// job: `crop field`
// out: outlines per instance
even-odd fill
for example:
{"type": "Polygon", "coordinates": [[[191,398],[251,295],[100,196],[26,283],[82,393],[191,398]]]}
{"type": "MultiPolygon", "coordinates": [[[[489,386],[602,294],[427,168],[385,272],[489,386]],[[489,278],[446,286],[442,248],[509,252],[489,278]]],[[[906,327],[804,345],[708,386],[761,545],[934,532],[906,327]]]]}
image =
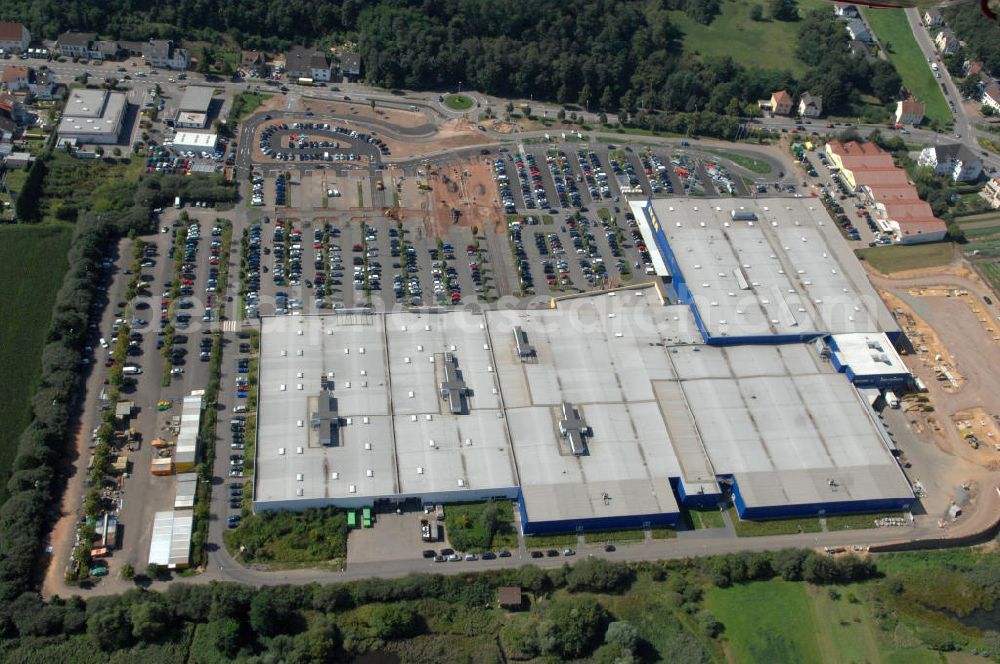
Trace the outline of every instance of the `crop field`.
{"type": "Polygon", "coordinates": [[[883,274],[890,274],[901,271],[934,267],[947,264],[953,257],[954,248],[952,244],[947,242],[912,245],[899,245],[861,249],[856,251],[857,255],[883,274]]]}
{"type": "Polygon", "coordinates": [[[10,226],[0,228],[0,310],[5,311],[0,328],[0,365],[4,370],[4,380],[0,382],[0,476],[5,482],[16,450],[17,438],[30,419],[30,402],[39,373],[41,351],[51,316],[53,303],[67,268],[66,256],[72,233],[71,227],[62,225],[10,226]]]}
{"type": "Polygon", "coordinates": [[[903,81],[904,87],[925,104],[925,117],[943,124],[951,124],[952,114],[936,80],[912,33],[909,23],[903,10],[865,9],[863,13],[869,25],[881,44],[889,44],[888,55],[903,81]]]}

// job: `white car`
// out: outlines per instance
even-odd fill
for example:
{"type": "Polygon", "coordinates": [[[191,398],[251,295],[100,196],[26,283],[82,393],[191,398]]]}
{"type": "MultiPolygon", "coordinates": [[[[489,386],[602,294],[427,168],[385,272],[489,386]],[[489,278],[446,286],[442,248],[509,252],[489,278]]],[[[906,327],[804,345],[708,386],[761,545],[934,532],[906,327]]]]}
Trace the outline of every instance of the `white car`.
{"type": "Polygon", "coordinates": [[[180,375],[184,373],[184,369],[182,367],[176,366],[170,370],[171,375],[180,375]]]}

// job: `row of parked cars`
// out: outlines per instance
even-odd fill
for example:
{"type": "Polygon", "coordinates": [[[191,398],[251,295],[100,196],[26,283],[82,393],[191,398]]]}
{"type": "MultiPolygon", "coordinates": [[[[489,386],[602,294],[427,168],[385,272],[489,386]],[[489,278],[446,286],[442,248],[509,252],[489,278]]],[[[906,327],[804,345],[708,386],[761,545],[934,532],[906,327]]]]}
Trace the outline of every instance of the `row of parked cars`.
{"type": "Polygon", "coordinates": [[[264,204],[263,195],[264,179],[262,175],[258,174],[254,174],[252,177],[252,186],[251,205],[256,206],[261,206],[264,204]]]}
{"type": "Polygon", "coordinates": [[[248,319],[255,319],[258,315],[260,281],[261,225],[254,224],[249,227],[248,232],[247,244],[245,249],[246,275],[246,281],[244,297],[246,315],[248,319]]]}
{"type": "MultiPolygon", "coordinates": [[[[329,148],[340,148],[339,143],[332,141],[310,139],[310,135],[319,132],[327,132],[340,135],[373,145],[384,155],[390,155],[389,147],[377,137],[341,126],[332,126],[327,123],[296,122],[292,123],[277,123],[264,128],[259,138],[259,146],[263,154],[276,159],[288,161],[356,161],[360,156],[354,153],[332,152],[329,148]],[[290,145],[286,148],[273,145],[273,139],[279,132],[300,131],[304,133],[292,135],[290,145]],[[309,152],[291,152],[291,150],[313,150],[309,152]]],[[[270,119],[269,115],[264,119],[270,119]]]]}

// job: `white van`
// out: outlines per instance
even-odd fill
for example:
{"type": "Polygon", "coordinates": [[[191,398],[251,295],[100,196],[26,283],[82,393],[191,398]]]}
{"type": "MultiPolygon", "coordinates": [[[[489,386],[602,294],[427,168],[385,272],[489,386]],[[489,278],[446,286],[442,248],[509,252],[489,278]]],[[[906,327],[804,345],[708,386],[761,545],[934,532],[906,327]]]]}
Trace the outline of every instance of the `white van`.
{"type": "Polygon", "coordinates": [[[101,337],[99,340],[100,346],[105,349],[109,349],[109,345],[105,338],[101,337]]]}
{"type": "Polygon", "coordinates": [[[246,413],[248,408],[244,405],[238,405],[233,408],[233,412],[236,413],[246,413]]]}
{"type": "Polygon", "coordinates": [[[136,365],[125,365],[123,368],[123,375],[137,375],[142,373],[142,368],[136,365]]]}

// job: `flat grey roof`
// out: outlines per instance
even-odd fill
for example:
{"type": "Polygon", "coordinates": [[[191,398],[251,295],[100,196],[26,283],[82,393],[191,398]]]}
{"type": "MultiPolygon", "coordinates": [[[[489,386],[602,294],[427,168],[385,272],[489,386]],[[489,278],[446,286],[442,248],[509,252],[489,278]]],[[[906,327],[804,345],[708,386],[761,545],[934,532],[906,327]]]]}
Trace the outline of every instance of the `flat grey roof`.
{"type": "Polygon", "coordinates": [[[214,88],[205,86],[189,85],[186,90],[182,98],[178,109],[183,112],[200,113],[208,113],[215,92],[214,88]]]}
{"type": "Polygon", "coordinates": [[[537,522],[676,512],[678,508],[668,480],[680,477],[688,493],[716,492],[715,476],[735,474],[748,507],[905,496],[910,489],[859,394],[844,376],[837,373],[812,344],[713,347],[703,344],[689,306],[662,306],[651,288],[564,301],[554,310],[364,314],[268,317],[261,320],[260,400],[255,502],[266,509],[297,501],[345,502],[414,497],[455,501],[467,496],[509,495],[520,486],[529,520],[537,522]],[[341,446],[320,447],[308,429],[323,375],[331,385],[343,426],[341,446]],[[440,391],[445,353],[453,354],[468,390],[466,414],[453,415],[440,391]],[[576,455],[559,429],[564,403],[571,404],[588,426],[584,454],[576,455]],[[522,360],[512,330],[517,324],[537,351],[529,363],[522,360]]]}
{"type": "Polygon", "coordinates": [[[59,134],[80,135],[96,135],[108,133],[116,133],[120,130],[126,107],[126,97],[124,93],[99,90],[74,89],[71,92],[58,128],[59,134]]]}
{"type": "Polygon", "coordinates": [[[868,281],[857,259],[853,256],[824,207],[812,198],[714,199],[669,198],[629,203],[638,219],[651,210],[680,269],[687,286],[711,337],[899,331],[899,327],[868,281]],[[732,212],[755,212],[758,221],[735,221],[732,212]]]}

